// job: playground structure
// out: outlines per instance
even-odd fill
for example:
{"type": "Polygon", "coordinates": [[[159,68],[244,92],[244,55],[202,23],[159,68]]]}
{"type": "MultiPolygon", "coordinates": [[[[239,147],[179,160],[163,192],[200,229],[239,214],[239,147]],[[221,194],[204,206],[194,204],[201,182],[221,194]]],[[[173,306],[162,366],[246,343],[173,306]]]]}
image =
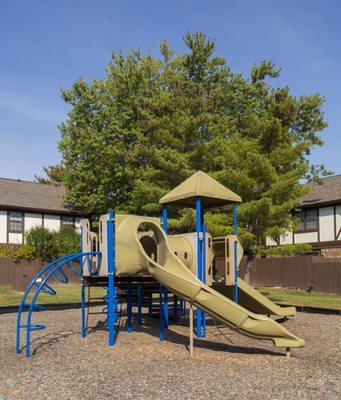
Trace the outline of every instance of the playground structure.
{"type": "Polygon", "coordinates": [[[175,323],[182,313],[187,315],[187,304],[190,311],[190,327],[193,323],[193,307],[195,307],[195,333],[198,338],[206,337],[206,323],[208,316],[215,318],[232,329],[251,338],[272,341],[275,346],[286,349],[286,354],[290,356],[290,348],[304,347],[305,342],[292,334],[269,316],[274,315],[285,317],[295,314],[295,307],[279,307],[238,277],[238,267],[244,251],[237,238],[237,203],[242,202],[240,197],[201,171],[198,171],[161,199],[162,213],[161,219],[150,217],[109,213],[100,216],[98,234],[90,231],[90,222],[84,218],[81,224],[82,252],[68,255],[45,266],[34,278],[24,293],[18,312],[17,323],[16,352],[21,353],[21,331],[25,330],[25,347],[26,357],[30,357],[31,332],[46,328],[43,324],[32,324],[32,313],[43,309],[36,301],[41,291],[55,296],[56,290],[47,282],[53,276],[62,283],[67,283],[66,267],[81,278],[81,311],[82,337],[86,337],[86,310],[85,287],[102,286],[107,290],[103,299],[106,303],[104,310],[108,332],[108,344],[113,347],[119,320],[119,303],[123,301],[127,303],[127,331],[132,332],[133,305],[137,306],[137,324],[142,324],[142,307],[147,306],[150,314],[157,312],[160,319],[160,340],[165,340],[164,332],[171,318],[175,323]],[[234,227],[232,235],[215,239],[207,232],[204,220],[204,209],[220,207],[233,204],[234,227]],[[180,207],[194,207],[196,212],[196,232],[168,235],[168,205],[180,207]],[[27,300],[29,293],[34,293],[29,304],[27,300]]]}

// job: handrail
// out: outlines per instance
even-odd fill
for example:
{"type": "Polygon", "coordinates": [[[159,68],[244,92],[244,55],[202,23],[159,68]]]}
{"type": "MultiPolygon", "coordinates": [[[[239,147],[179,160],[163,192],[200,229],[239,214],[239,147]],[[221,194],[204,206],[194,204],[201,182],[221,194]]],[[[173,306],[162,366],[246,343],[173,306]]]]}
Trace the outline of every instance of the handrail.
{"type": "Polygon", "coordinates": [[[58,281],[62,283],[68,283],[68,278],[63,268],[66,264],[74,274],[78,276],[83,276],[85,262],[88,261],[88,271],[90,276],[98,275],[100,269],[102,252],[80,252],[61,257],[46,265],[36,274],[26,289],[22,297],[19,308],[17,318],[16,343],[16,351],[18,355],[21,351],[20,346],[20,333],[22,328],[26,328],[26,357],[30,357],[30,332],[36,330],[44,329],[45,325],[31,325],[32,312],[35,310],[47,309],[34,303],[41,291],[55,296],[56,292],[52,287],[47,284],[47,282],[51,277],[55,276],[58,281]],[[98,265],[95,271],[92,271],[92,267],[90,261],[91,255],[98,255],[98,265]],[[29,307],[26,324],[22,325],[21,322],[21,318],[24,307],[29,307]],[[27,297],[34,285],[36,289],[29,305],[26,302],[27,297]],[[75,267],[73,261],[79,259],[80,269],[79,274],[75,267]],[[50,270],[44,278],[43,275],[49,270],[50,270]],[[38,282],[38,278],[42,278],[42,280],[38,282]]]}

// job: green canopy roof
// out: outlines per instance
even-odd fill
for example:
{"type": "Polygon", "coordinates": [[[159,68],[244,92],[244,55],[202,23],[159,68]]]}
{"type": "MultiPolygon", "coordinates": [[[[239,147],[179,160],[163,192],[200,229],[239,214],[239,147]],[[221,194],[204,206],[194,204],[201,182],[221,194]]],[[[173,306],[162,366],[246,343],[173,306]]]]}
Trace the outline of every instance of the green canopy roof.
{"type": "Polygon", "coordinates": [[[200,197],[202,199],[203,205],[207,208],[219,207],[225,205],[235,203],[239,203],[242,201],[241,197],[236,194],[212,178],[208,175],[201,171],[197,171],[197,172],[161,198],[159,202],[161,204],[170,204],[182,207],[194,207],[196,197],[200,197]]]}

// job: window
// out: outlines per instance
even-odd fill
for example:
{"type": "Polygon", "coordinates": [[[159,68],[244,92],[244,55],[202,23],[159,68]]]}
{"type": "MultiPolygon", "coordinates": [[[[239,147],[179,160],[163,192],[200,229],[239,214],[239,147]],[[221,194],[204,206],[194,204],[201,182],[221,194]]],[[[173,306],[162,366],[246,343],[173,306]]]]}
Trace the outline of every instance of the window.
{"type": "Polygon", "coordinates": [[[61,228],[66,227],[75,227],[75,220],[73,216],[62,216],[61,219],[61,228]]]}
{"type": "Polygon", "coordinates": [[[12,233],[22,233],[23,231],[23,214],[19,212],[9,212],[8,215],[9,232],[12,233]]]}
{"type": "Polygon", "coordinates": [[[318,228],[318,210],[316,209],[306,209],[308,210],[303,210],[297,214],[297,217],[301,219],[299,225],[297,229],[298,232],[311,231],[316,231],[318,228]]]}

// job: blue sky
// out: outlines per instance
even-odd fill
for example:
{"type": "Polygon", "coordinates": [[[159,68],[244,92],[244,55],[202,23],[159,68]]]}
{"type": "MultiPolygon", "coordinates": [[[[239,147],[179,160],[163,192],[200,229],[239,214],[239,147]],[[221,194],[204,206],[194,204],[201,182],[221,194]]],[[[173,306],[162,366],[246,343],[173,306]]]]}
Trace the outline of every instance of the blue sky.
{"type": "Polygon", "coordinates": [[[330,126],[323,133],[324,147],[314,150],[311,156],[312,162],[324,164],[336,173],[341,173],[341,75],[341,1],[335,0],[303,1],[267,0],[209,1],[190,0],[156,1],[123,1],[107,0],[85,1],[14,0],[0,3],[0,133],[1,144],[0,161],[0,176],[32,180],[35,174],[40,174],[44,165],[57,163],[60,158],[57,150],[58,132],[57,125],[66,118],[67,108],[60,98],[60,88],[68,88],[80,76],[89,79],[103,76],[105,66],[109,59],[111,50],[138,48],[157,54],[157,41],[166,38],[178,53],[184,50],[182,35],[188,31],[202,30],[216,41],[216,54],[224,56],[234,71],[247,74],[254,63],[264,59],[271,59],[283,70],[278,84],[289,86],[294,94],[319,92],[326,98],[325,117],[330,126]]]}

